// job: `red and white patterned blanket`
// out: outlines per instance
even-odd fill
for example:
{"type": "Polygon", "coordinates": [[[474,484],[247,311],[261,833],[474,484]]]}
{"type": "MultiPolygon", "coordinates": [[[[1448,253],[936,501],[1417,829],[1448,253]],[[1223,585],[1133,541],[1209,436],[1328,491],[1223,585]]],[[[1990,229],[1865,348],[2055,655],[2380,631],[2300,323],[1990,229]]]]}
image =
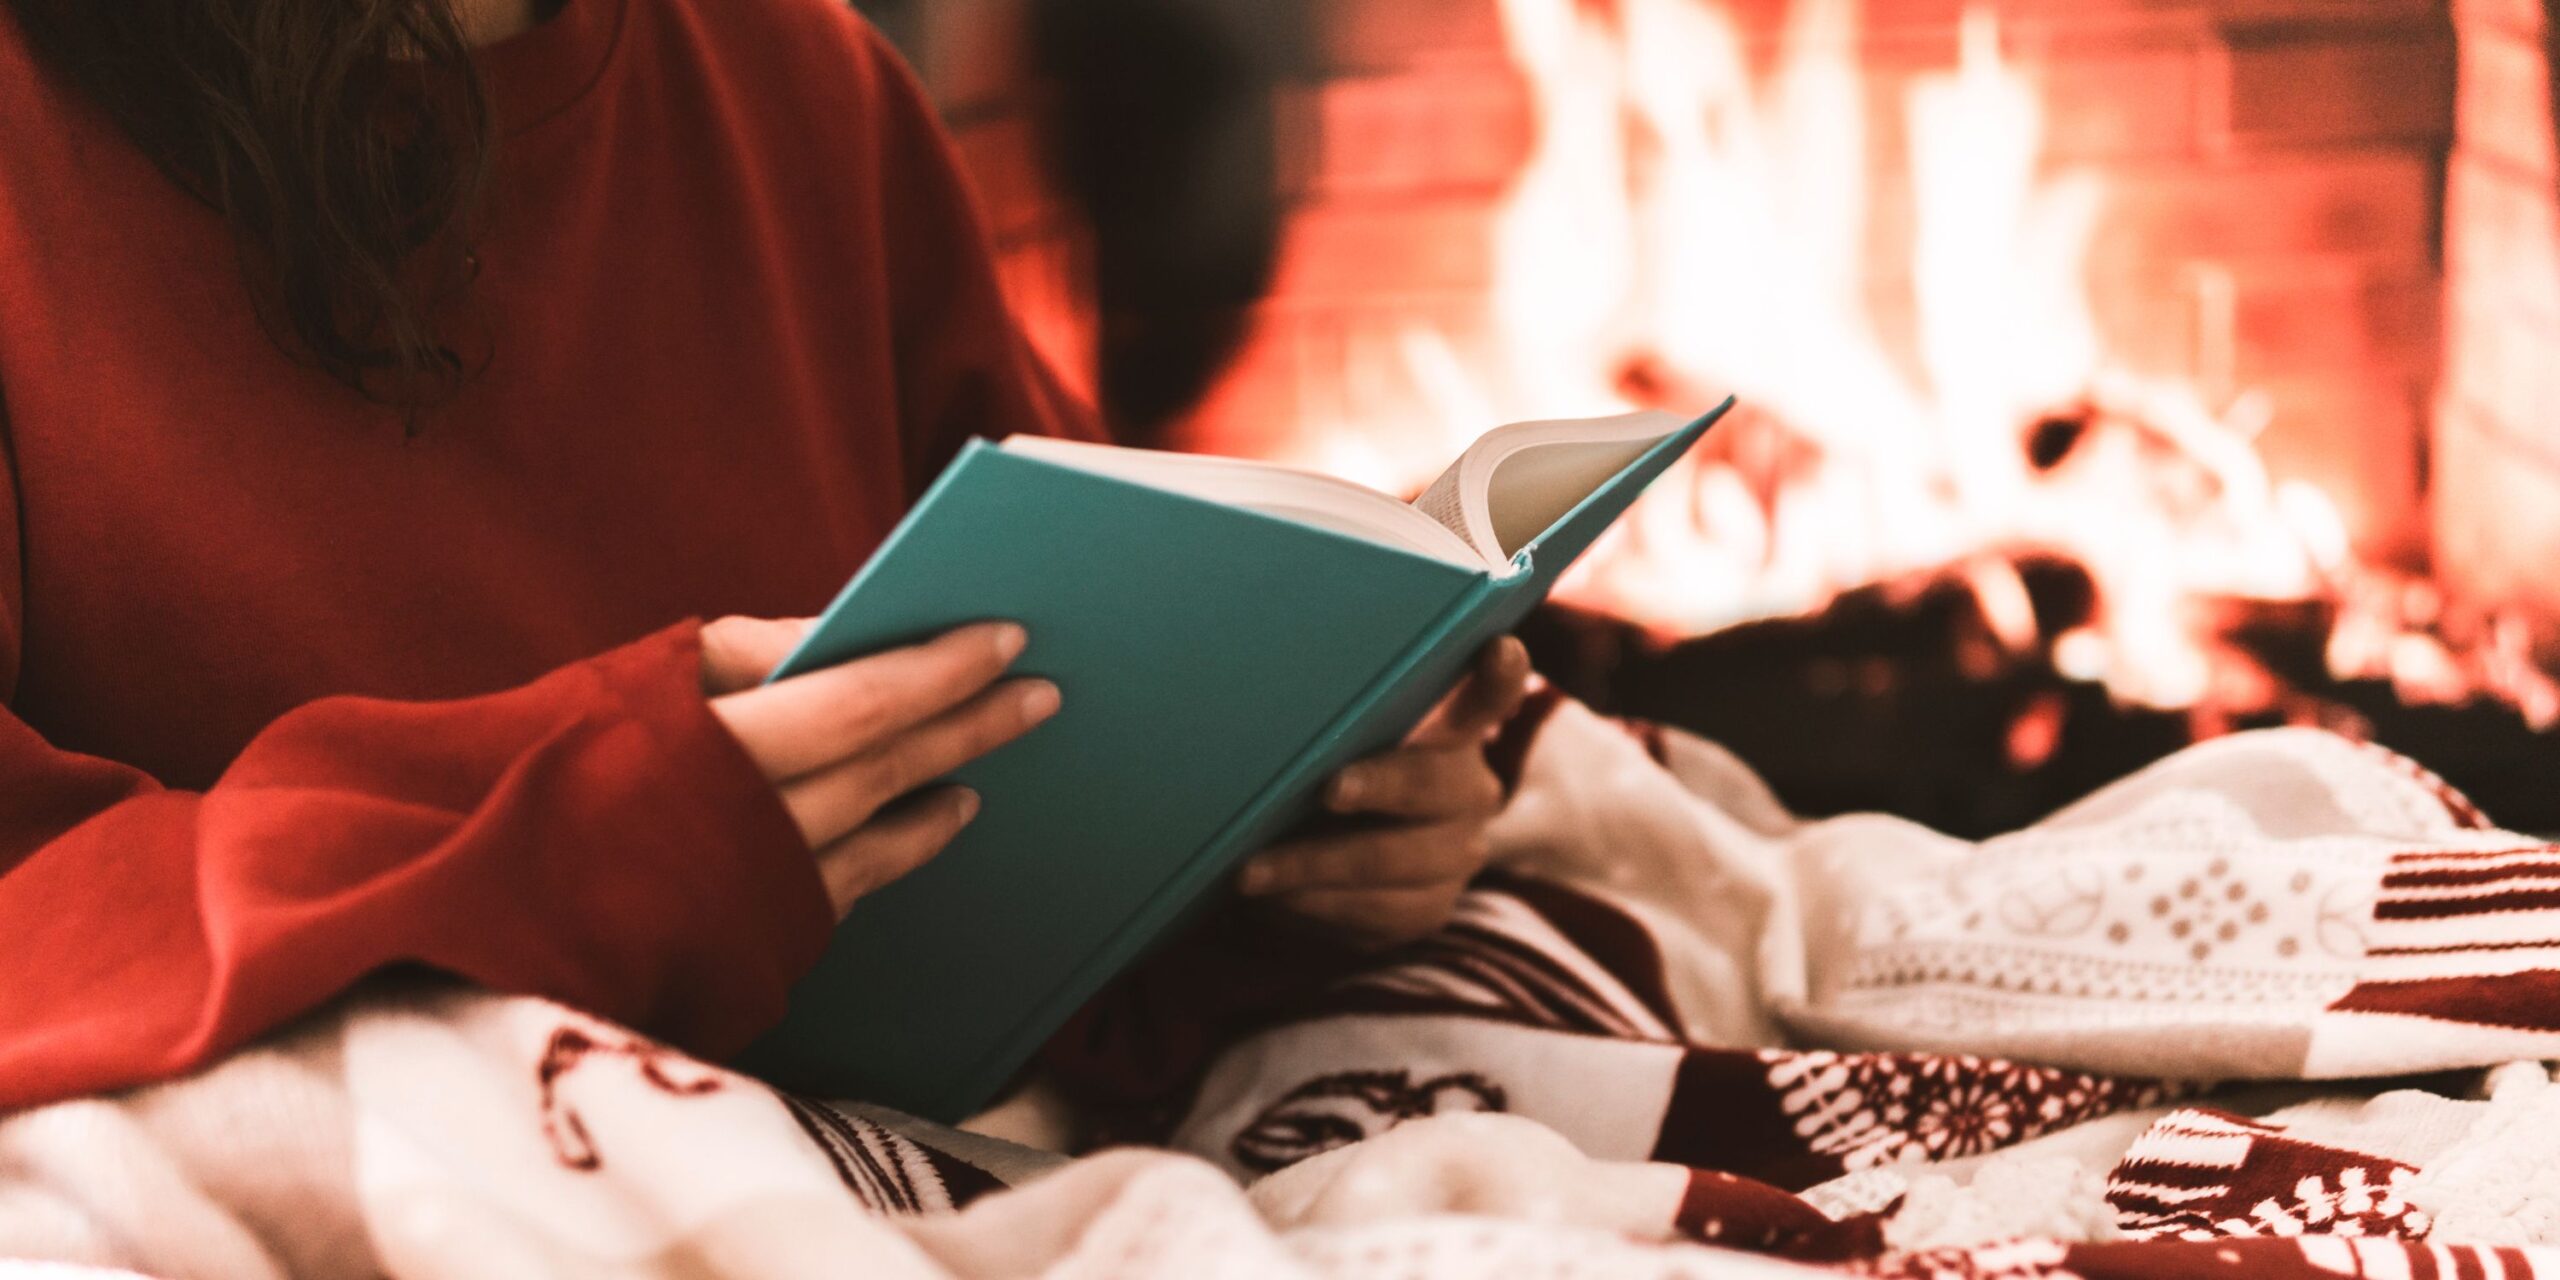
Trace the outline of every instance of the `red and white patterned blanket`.
{"type": "Polygon", "coordinates": [[[1544,727],[1498,841],[1508,870],[1472,893],[1455,925],[1233,1047],[1212,1070],[1175,1142],[1243,1177],[1258,1177],[1426,1116],[1491,1110],[1538,1121],[1596,1160],[1665,1162],[1688,1171],[1674,1222],[1686,1236],[1882,1275],[2421,1275],[2560,1274],[2529,1246],[2560,1245],[2560,1093],[2539,1060],[2560,1056],[2560,847],[2496,830],[2459,795],[2406,759],[2300,730],[2244,736],[2200,746],[2023,832],[1975,845],[1876,816],[1798,823],[1734,760],[1706,743],[1561,707],[1544,727]]]}
{"type": "Polygon", "coordinates": [[[378,990],[193,1080],[0,1121],[0,1255],[172,1276],[834,1275],[1574,1275],[1994,1277],[2560,1277],[2560,1092],[2543,1060],[2560,1056],[2560,849],[2494,828],[2440,782],[2397,757],[2306,731],[2244,736],[2199,747],[2024,832],[1974,845],[1876,816],[1799,823],[1730,757],[1695,739],[1615,724],[1569,704],[1550,706],[1497,839],[1501,862],[1450,927],[1253,1030],[1216,1058],[1164,1151],[1118,1151],[1071,1162],[849,1106],[796,1101],[551,1004],[440,989],[378,990]]]}

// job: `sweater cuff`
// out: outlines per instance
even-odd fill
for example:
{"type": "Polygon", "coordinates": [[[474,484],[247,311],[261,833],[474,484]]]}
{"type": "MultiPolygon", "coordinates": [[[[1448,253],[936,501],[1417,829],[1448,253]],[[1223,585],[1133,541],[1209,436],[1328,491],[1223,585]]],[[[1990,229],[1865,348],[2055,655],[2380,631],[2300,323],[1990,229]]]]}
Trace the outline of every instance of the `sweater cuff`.
{"type": "Polygon", "coordinates": [[[597,658],[596,670],[635,725],[645,732],[652,761],[642,775],[646,810],[631,816],[657,829],[638,844],[662,865],[628,869],[668,887],[667,926],[675,958],[641,1023],[692,1053],[717,1060],[732,1056],[782,1019],[790,989],[821,957],[836,921],[815,858],[775,788],[709,706],[701,687],[700,621],[688,620],[597,658]]]}

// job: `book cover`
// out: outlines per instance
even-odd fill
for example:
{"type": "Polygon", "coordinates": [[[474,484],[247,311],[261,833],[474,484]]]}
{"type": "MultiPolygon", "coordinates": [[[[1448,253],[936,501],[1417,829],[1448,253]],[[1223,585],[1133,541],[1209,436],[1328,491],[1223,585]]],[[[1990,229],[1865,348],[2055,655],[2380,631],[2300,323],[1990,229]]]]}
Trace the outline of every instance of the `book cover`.
{"type": "Polygon", "coordinates": [[[776,678],[927,638],[971,621],[1009,617],[1024,623],[1031,639],[1014,672],[1051,678],[1064,694],[1059,713],[1026,737],[953,774],[983,797],[981,815],[931,863],[855,904],[819,965],[796,989],[786,1021],[751,1050],[744,1065],[788,1087],[873,1101],[948,1123],[984,1105],[1078,1006],[1222,881],[1235,863],[1299,818],[1315,786],[1338,765],[1394,742],[1435,703],[1481,645],[1518,622],[1577,555],[1723,412],[1722,406],[1651,448],[1521,552],[1506,575],[972,443],[833,604],[776,678]]]}

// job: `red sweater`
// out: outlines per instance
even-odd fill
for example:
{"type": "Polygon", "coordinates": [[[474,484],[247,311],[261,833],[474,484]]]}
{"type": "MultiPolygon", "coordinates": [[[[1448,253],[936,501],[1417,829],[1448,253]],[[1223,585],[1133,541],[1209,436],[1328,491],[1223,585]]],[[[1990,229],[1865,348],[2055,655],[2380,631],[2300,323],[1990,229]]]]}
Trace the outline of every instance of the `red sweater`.
{"type": "Polygon", "coordinates": [[[0,19],[0,643],[0,1110],[175,1074],[319,1003],[369,971],[403,961],[573,1002],[716,1056],[760,1031],[823,942],[829,918],[810,856],[770,789],[704,706],[692,618],[817,610],[966,435],[1085,429],[1006,319],[980,228],[927,102],[881,41],[834,0],[572,0],[557,18],[482,58],[505,129],[472,317],[493,352],[483,373],[408,440],[395,416],[278,353],[256,323],[223,224],[31,60],[13,23],[0,19]]]}

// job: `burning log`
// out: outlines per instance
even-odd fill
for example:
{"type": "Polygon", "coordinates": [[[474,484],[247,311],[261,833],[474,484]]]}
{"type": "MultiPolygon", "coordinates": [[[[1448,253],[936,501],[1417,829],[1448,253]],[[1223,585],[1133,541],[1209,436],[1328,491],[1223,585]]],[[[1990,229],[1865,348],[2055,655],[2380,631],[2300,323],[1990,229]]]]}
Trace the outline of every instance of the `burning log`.
{"type": "MultiPolygon", "coordinates": [[[[2482,693],[2433,705],[2412,701],[2387,677],[2334,675],[2323,657],[2340,612],[2332,601],[2200,600],[2233,677],[2215,685],[2247,694],[2176,709],[2132,705],[2061,669],[2053,643],[2021,655],[1996,643],[1973,588],[1955,573],[1847,592],[1813,615],[1751,622],[1702,637],[1666,640],[1635,624],[1587,610],[1550,606],[1522,630],[1541,669],[1562,688],[1607,712],[1674,724],[1720,742],[1756,768],[1799,813],[1889,812],[1976,839],[2029,823],[2204,736],[2287,724],[2314,725],[2391,747],[2437,771],[2503,825],[2560,833],[2560,734],[2536,727],[2518,707],[2482,693]],[[2007,656],[1987,672],[1978,655],[1988,650],[2007,656]]],[[[2015,563],[2050,637],[2070,634],[2091,605],[2085,573],[2047,557],[2023,557],[2015,563]]]]}

